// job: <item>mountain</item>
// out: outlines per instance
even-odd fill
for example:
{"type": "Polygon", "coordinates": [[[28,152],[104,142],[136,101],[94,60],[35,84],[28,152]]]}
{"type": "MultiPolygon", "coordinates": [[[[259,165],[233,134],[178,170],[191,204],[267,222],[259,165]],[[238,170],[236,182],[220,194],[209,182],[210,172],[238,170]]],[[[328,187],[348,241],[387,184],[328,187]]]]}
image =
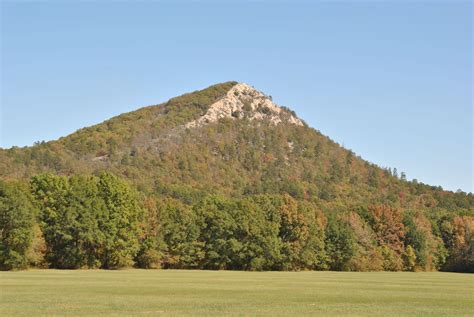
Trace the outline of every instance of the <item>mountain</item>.
{"type": "Polygon", "coordinates": [[[298,199],[313,200],[328,206],[343,202],[343,206],[382,202],[389,202],[405,208],[441,206],[447,208],[472,208],[474,201],[472,195],[457,195],[440,188],[407,181],[394,175],[391,170],[383,169],[356,156],[316,130],[309,127],[290,110],[275,104],[270,98],[247,84],[232,82],[226,82],[172,99],[162,104],[147,107],[115,117],[100,124],[82,129],[56,141],[38,143],[31,147],[0,150],[0,177],[27,178],[39,173],[52,172],[64,175],[79,173],[94,173],[101,170],[109,170],[128,179],[142,191],[152,193],[158,192],[190,201],[208,192],[220,192],[237,197],[254,193],[288,193],[298,199]]]}
{"type": "MultiPolygon", "coordinates": [[[[409,233],[402,230],[410,225],[428,230],[421,235],[427,239],[413,246],[420,259],[422,247],[431,256],[419,266],[426,269],[443,268],[434,264],[434,250],[443,240],[447,248],[456,243],[442,236],[441,224],[448,220],[452,236],[460,237],[461,227],[465,243],[458,249],[467,248],[473,236],[474,195],[449,192],[438,187],[407,180],[395,170],[380,167],[364,160],[309,126],[290,109],[276,105],[270,97],[244,83],[226,82],[174,98],[162,104],[145,107],[113,118],[97,125],[81,129],[72,134],[54,141],[38,143],[31,147],[0,149],[0,180],[28,180],[38,174],[47,173],[66,176],[79,175],[99,175],[104,170],[123,178],[144,196],[160,200],[171,199],[188,206],[198,206],[211,194],[238,201],[263,195],[280,195],[285,202],[292,201],[303,206],[307,204],[322,214],[321,226],[333,231],[325,232],[326,238],[335,233],[334,240],[342,241],[337,229],[329,226],[333,218],[350,224],[350,230],[359,244],[368,239],[379,249],[388,243],[401,260],[408,244],[402,237],[409,233]],[[398,219],[400,236],[389,244],[387,238],[395,233],[389,230],[380,234],[376,219],[389,219],[398,219]]],[[[378,258],[391,256],[388,250],[365,248],[368,263],[372,259],[367,252],[376,252],[378,258]]],[[[348,259],[345,264],[329,266],[333,269],[348,268],[348,259]]],[[[350,269],[362,269],[355,264],[350,269]]]]}

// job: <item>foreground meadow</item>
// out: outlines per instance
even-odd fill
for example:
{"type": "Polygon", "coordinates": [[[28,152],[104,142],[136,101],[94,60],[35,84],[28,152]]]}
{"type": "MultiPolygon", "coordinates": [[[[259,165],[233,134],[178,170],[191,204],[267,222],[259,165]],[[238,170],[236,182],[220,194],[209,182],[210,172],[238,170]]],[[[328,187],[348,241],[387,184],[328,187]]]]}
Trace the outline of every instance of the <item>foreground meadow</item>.
{"type": "Polygon", "coordinates": [[[0,272],[0,316],[50,316],[54,315],[99,316],[109,315],[144,316],[164,315],[168,316],[191,315],[238,316],[261,315],[284,316],[318,315],[385,316],[459,316],[472,314],[474,310],[474,275],[447,273],[403,273],[377,272],[371,273],[327,272],[256,272],[159,270],[85,271],[32,270],[21,272],[0,272]]]}

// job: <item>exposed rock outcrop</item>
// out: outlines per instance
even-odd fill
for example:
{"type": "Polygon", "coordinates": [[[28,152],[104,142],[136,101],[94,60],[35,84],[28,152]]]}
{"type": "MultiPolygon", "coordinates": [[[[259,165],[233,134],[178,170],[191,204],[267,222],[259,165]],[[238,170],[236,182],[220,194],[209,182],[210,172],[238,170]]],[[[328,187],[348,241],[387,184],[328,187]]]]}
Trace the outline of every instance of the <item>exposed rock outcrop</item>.
{"type": "Polygon", "coordinates": [[[247,84],[243,83],[239,83],[229,90],[225,97],[212,104],[204,115],[198,119],[190,122],[185,125],[186,128],[200,127],[206,124],[216,122],[220,119],[225,118],[238,119],[246,118],[250,120],[268,120],[275,125],[285,121],[289,123],[302,126],[303,122],[298,118],[289,112],[276,105],[269,97],[247,84]]]}

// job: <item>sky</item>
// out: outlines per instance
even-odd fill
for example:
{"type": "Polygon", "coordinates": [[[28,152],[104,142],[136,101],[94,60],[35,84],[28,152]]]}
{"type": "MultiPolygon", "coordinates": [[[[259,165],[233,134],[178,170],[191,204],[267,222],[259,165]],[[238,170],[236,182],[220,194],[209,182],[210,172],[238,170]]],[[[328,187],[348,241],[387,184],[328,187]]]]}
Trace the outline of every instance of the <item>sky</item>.
{"type": "Polygon", "coordinates": [[[393,167],[422,182],[452,190],[473,191],[473,85],[472,78],[473,4],[469,1],[311,1],[239,1],[199,1],[189,2],[141,1],[137,2],[89,1],[74,2],[48,1],[3,1],[1,5],[1,90],[0,147],[26,146],[42,140],[52,140],[69,134],[80,128],[101,122],[113,116],[148,105],[161,103],[174,96],[229,80],[245,82],[272,96],[275,102],[291,108],[310,125],[365,159],[384,167],[393,167]]]}

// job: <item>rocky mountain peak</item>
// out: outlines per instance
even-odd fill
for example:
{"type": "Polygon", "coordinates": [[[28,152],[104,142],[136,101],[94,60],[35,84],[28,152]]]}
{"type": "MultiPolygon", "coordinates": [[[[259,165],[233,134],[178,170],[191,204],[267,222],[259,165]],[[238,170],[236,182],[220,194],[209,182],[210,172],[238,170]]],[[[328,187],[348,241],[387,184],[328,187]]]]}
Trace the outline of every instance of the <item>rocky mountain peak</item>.
{"type": "Polygon", "coordinates": [[[247,84],[243,83],[238,83],[229,90],[225,96],[211,105],[205,114],[196,120],[185,124],[186,128],[190,128],[199,127],[209,123],[216,122],[220,119],[225,118],[236,119],[263,120],[267,120],[276,125],[283,122],[302,126],[303,122],[293,114],[283,109],[272,101],[271,98],[247,84]]]}

